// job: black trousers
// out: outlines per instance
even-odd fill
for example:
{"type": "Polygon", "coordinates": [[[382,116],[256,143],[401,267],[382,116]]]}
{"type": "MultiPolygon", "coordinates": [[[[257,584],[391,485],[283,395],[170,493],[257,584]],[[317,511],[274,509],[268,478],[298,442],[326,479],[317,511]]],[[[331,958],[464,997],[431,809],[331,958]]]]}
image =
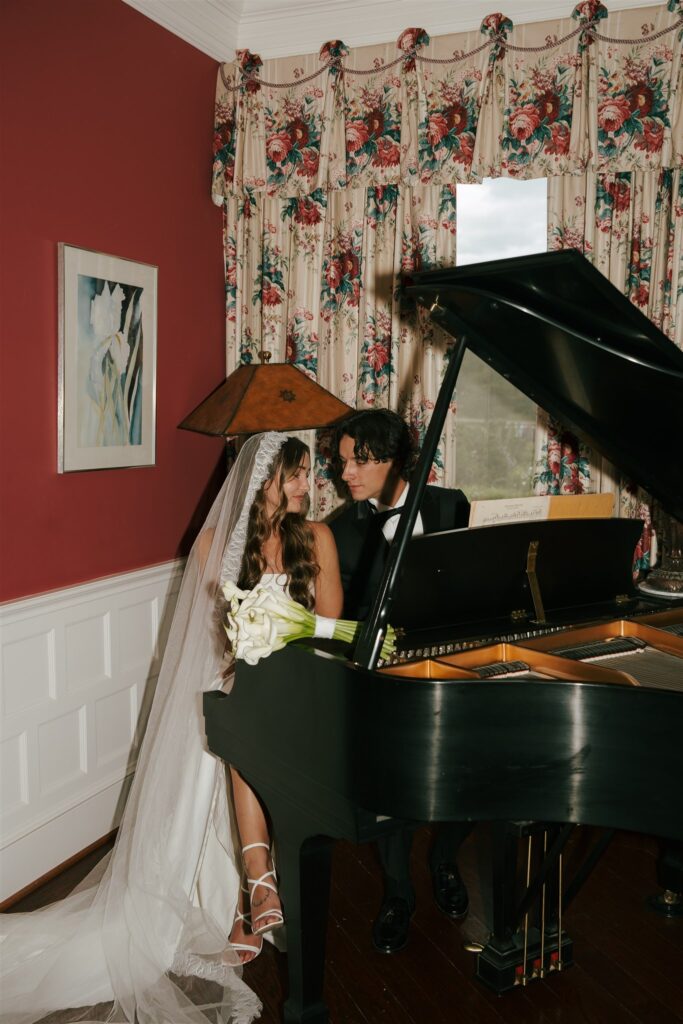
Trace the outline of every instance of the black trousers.
{"type": "MultiPolygon", "coordinates": [[[[377,846],[384,874],[384,898],[399,897],[406,900],[412,908],[415,899],[414,891],[410,877],[410,853],[414,832],[420,826],[416,825],[377,839],[377,846]]],[[[435,840],[430,853],[429,860],[430,870],[442,863],[455,861],[461,844],[475,826],[473,822],[450,822],[439,824],[436,828],[435,840]]]]}

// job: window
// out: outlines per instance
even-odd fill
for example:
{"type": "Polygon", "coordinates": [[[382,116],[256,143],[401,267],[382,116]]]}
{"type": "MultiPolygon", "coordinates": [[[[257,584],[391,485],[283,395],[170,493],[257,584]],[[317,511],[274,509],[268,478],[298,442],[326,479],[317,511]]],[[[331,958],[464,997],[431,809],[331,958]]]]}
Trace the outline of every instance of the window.
{"type": "MultiPolygon", "coordinates": [[[[463,489],[470,499],[524,496],[532,493],[536,415],[535,404],[471,352],[467,352],[459,375],[456,393],[456,468],[457,486],[463,489]]],[[[482,184],[457,185],[457,265],[547,251],[547,188],[545,179],[522,180],[486,178],[482,184]]]]}

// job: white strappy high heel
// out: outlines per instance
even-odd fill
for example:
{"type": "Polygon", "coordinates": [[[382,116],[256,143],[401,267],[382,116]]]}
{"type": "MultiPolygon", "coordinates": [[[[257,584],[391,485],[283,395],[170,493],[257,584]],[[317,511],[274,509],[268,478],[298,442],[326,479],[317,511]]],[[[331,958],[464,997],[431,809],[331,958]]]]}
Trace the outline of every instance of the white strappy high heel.
{"type": "MultiPolygon", "coordinates": [[[[284,923],[284,917],[281,909],[277,908],[268,909],[254,916],[253,911],[258,905],[252,903],[255,891],[259,886],[279,896],[277,887],[274,883],[276,879],[275,870],[268,870],[256,879],[247,878],[247,883],[252,910],[251,919],[251,933],[258,936],[281,927],[284,923]],[[258,922],[265,919],[272,919],[261,925],[258,922]],[[267,881],[270,877],[274,881],[267,881]]],[[[262,847],[270,851],[269,845],[264,842],[255,842],[242,847],[242,854],[253,848],[262,847]]]]}
{"type": "MultiPolygon", "coordinates": [[[[251,954],[250,959],[240,961],[245,966],[252,961],[261,953],[263,946],[263,939],[259,936],[259,941],[257,946],[239,942],[231,942],[231,948],[239,953],[251,954]]],[[[233,922],[233,928],[240,922],[245,922],[248,927],[248,931],[254,934],[251,925],[251,917],[250,913],[243,913],[240,909],[238,904],[236,915],[233,922]]],[[[241,892],[245,894],[248,899],[248,889],[241,887],[241,892]]]]}

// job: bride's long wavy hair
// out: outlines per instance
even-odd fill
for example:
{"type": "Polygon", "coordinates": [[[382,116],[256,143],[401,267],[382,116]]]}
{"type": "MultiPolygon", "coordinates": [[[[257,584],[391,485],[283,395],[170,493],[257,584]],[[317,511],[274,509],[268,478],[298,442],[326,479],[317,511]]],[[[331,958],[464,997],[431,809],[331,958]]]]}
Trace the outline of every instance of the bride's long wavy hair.
{"type": "Polygon", "coordinates": [[[272,531],[281,537],[283,570],[287,576],[290,597],[311,610],[314,605],[314,594],[313,583],[320,570],[315,556],[313,531],[306,520],[309,504],[308,495],[304,501],[300,513],[287,513],[287,497],[284,492],[284,483],[296,474],[305,456],[310,453],[308,447],[297,438],[289,437],[281,447],[274,459],[267,479],[257,493],[250,511],[246,541],[238,585],[242,589],[252,589],[267,569],[267,564],[262,552],[263,545],[272,531]],[[279,503],[271,519],[268,518],[264,490],[272,481],[276,481],[279,497],[279,503]]]}

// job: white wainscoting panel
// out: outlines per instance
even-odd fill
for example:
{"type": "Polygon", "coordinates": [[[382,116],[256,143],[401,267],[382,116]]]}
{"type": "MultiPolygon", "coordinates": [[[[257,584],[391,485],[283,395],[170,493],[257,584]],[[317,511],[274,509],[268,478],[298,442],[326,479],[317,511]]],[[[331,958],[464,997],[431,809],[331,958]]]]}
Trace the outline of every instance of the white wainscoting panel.
{"type": "Polygon", "coordinates": [[[182,561],[176,561],[5,604],[0,609],[0,901],[5,900],[117,827],[135,766],[140,732],[149,710],[184,566],[182,561]]]}

